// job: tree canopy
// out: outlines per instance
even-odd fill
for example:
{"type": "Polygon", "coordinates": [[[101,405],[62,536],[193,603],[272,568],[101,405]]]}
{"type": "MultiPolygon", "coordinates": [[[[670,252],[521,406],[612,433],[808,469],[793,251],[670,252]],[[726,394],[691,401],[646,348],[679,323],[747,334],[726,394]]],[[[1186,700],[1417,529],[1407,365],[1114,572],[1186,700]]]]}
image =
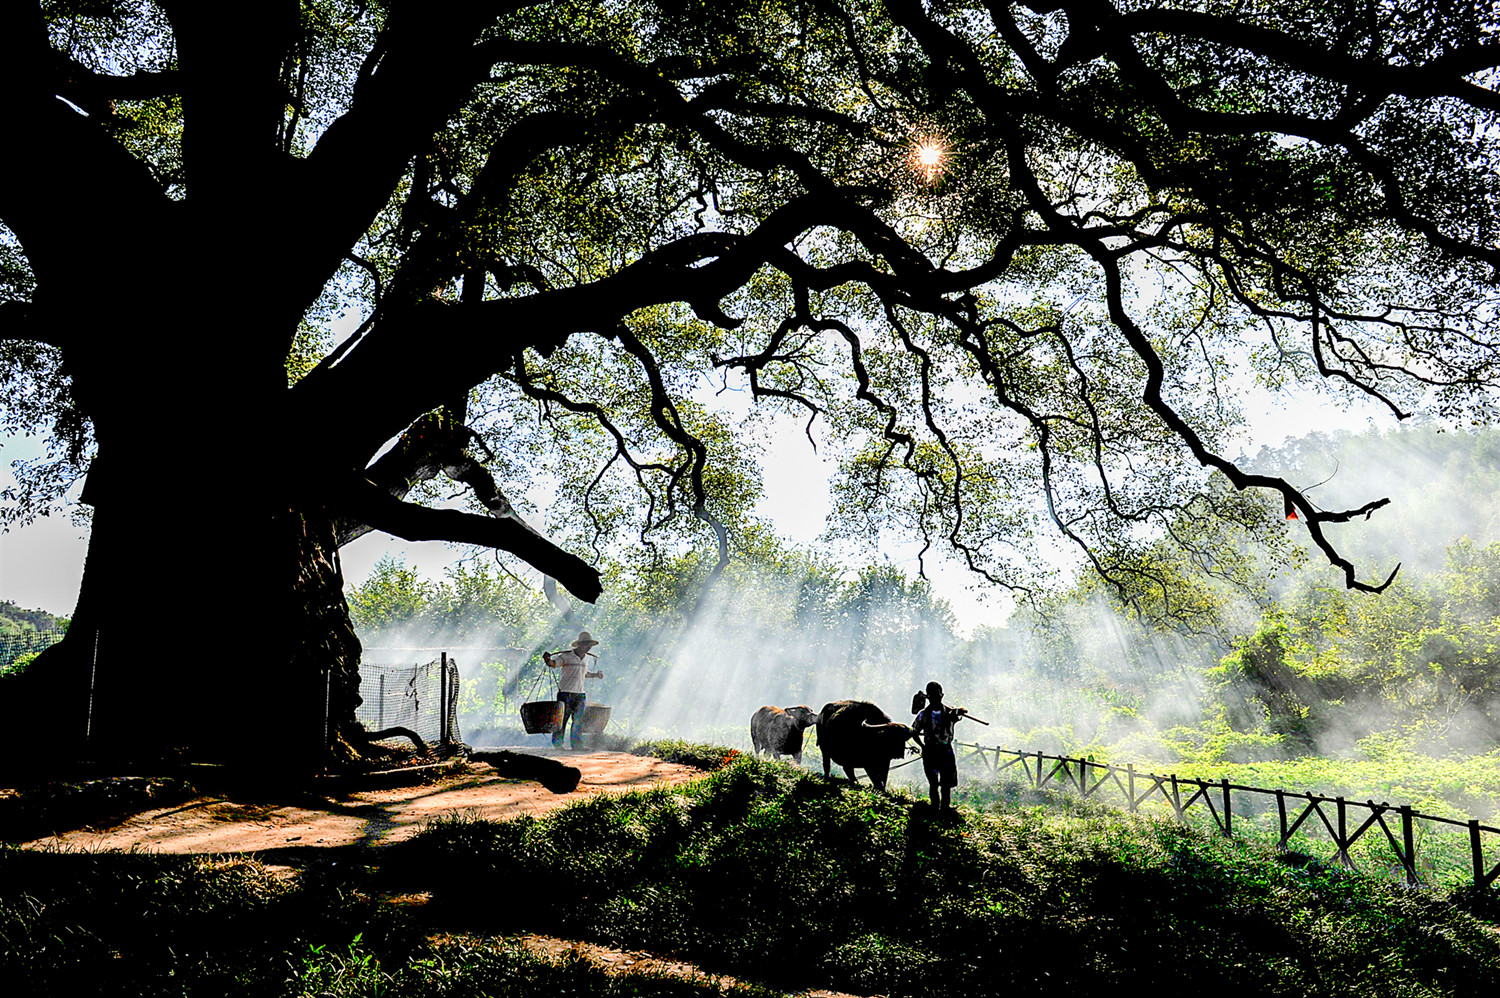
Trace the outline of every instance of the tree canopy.
{"type": "MultiPolygon", "coordinates": [[[[748,387],[757,404],[805,416],[843,457],[839,530],[866,539],[895,528],[951,550],[976,573],[1025,595],[1038,589],[1033,538],[1060,531],[1119,592],[1170,614],[1178,564],[1223,567],[1212,524],[1265,531],[1290,512],[1351,588],[1381,590],[1391,578],[1355,568],[1323,530],[1380,509],[1382,497],[1328,510],[1275,470],[1253,470],[1231,457],[1245,386],[1316,383],[1377,401],[1397,417],[1430,408],[1453,420],[1486,420],[1495,371],[1497,25],[1489,6],[1440,3],[1410,10],[1353,2],[1246,4],[1082,0],[1011,3],[718,0],[472,4],[442,13],[412,2],[281,1],[252,9],[161,0],[45,0],[0,14],[0,54],[16,150],[0,162],[6,426],[57,432],[59,462],[84,466],[95,531],[72,636],[107,632],[109,592],[175,578],[181,564],[149,543],[167,533],[224,539],[290,657],[333,655],[347,626],[324,551],[367,528],[507,550],[587,600],[599,595],[598,546],[631,534],[659,552],[708,540],[724,557],[757,489],[745,444],[702,399],[705,382],[748,387]],[[465,486],[474,511],[424,506],[421,492],[445,476],[465,486]],[[330,350],[327,319],[354,315],[358,330],[330,350]],[[164,516],[163,479],[190,494],[164,516]],[[520,508],[542,484],[555,496],[543,509],[520,508]],[[1187,560],[1160,557],[1163,537],[1187,560]]],[[[24,478],[25,511],[47,503],[69,477],[45,461],[24,478]]]]}

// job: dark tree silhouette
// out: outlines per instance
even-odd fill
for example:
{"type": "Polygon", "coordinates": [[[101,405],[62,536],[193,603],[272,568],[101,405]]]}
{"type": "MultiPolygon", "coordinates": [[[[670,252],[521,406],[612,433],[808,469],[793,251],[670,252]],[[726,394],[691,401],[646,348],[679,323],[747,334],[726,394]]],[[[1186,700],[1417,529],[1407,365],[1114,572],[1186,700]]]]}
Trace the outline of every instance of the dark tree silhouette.
{"type": "Polygon", "coordinates": [[[1321,510],[1298,485],[1230,458],[1244,383],[1322,383],[1379,400],[1398,418],[1419,407],[1484,419],[1494,372],[1496,27],[1487,7],[1446,4],[1405,12],[1350,2],[1291,4],[788,2],[473,3],[441,12],[411,2],[280,2],[249,9],[163,0],[52,0],[0,13],[0,53],[13,145],[0,162],[8,426],[52,428],[67,447],[23,475],[21,514],[46,504],[84,465],[93,532],[73,629],[26,677],[43,729],[103,751],[181,747],[232,755],[275,720],[275,751],[305,761],[325,746],[324,707],[350,729],[352,639],[335,547],[368,529],[509,551],[586,600],[599,594],[599,573],[582,558],[630,522],[645,541],[709,539],[722,558],[751,493],[710,457],[734,454],[688,391],[704,372],[745,377],[760,402],[824,420],[846,456],[840,515],[852,535],[897,527],[950,547],[978,574],[1027,594],[1040,584],[1027,543],[1041,530],[1061,531],[1126,599],[1169,616],[1184,571],[1235,572],[1232,549],[1206,523],[1263,529],[1290,509],[1349,587],[1372,590],[1323,529],[1379,509],[1321,510]],[[576,525],[560,545],[527,526],[512,506],[534,451],[561,455],[555,522],[576,525]],[[182,646],[139,643],[140,594],[168,607],[182,646]],[[412,491],[444,475],[471,490],[473,512],[424,506],[412,491]],[[364,317],[355,334],[330,351],[315,334],[341,308],[364,317]]]}

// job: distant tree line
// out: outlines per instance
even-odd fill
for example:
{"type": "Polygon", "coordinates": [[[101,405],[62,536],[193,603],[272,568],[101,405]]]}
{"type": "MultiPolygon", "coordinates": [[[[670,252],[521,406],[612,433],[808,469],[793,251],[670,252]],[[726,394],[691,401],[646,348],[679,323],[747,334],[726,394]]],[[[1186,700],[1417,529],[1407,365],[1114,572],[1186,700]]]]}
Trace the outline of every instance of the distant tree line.
{"type": "Polygon", "coordinates": [[[25,609],[10,600],[0,601],[0,634],[11,634],[29,631],[42,632],[66,632],[69,621],[42,610],[25,609]]]}

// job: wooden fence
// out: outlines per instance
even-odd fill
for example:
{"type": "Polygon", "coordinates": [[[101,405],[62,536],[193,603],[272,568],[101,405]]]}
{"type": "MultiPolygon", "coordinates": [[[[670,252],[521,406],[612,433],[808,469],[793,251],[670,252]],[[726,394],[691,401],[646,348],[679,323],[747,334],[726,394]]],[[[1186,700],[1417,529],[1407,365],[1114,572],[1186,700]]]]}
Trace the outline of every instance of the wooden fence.
{"type": "MultiPolygon", "coordinates": [[[[979,765],[996,775],[1017,769],[1035,789],[1055,786],[1078,791],[1084,799],[1117,792],[1132,813],[1151,802],[1169,808],[1178,820],[1185,820],[1188,809],[1200,804],[1220,834],[1232,837],[1237,807],[1242,816],[1268,813],[1274,805],[1279,831],[1277,849],[1286,849],[1291,838],[1315,816],[1334,844],[1336,861],[1349,868],[1355,866],[1349,851],[1359,839],[1378,828],[1402,869],[1407,884],[1419,884],[1416,821],[1467,828],[1474,885],[1485,889],[1500,879],[1500,863],[1490,867],[1485,856],[1485,836],[1500,836],[1500,829],[1484,825],[1476,819],[1460,820],[1416,812],[1410,806],[1235,784],[1223,779],[1214,781],[1150,773],[1084,759],[1025,752],[969,743],[955,743],[959,761],[979,765]]],[[[1497,842],[1491,841],[1493,857],[1497,842]]]]}

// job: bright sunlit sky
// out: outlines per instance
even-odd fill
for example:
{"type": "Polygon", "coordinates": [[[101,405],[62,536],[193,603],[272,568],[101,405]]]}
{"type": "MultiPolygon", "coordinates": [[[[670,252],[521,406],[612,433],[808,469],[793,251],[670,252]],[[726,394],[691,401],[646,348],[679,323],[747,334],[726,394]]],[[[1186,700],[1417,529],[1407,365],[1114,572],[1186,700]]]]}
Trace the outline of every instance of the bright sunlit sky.
{"type": "MultiPolygon", "coordinates": [[[[56,515],[0,536],[0,597],[23,607],[69,616],[76,601],[86,547],[86,528],[75,527],[65,515],[56,515]]],[[[830,465],[810,448],[799,420],[785,419],[773,424],[770,448],[761,461],[766,495],[755,512],[770,521],[784,539],[807,546],[817,542],[830,506],[827,483],[830,465]]],[[[1282,403],[1253,412],[1245,443],[1245,452],[1317,429],[1362,428],[1372,417],[1385,426],[1392,420],[1367,407],[1345,412],[1310,394],[1282,399],[1282,403]]],[[[441,577],[444,567],[467,553],[465,548],[443,542],[409,542],[375,532],[345,547],[341,553],[347,583],[362,583],[378,560],[389,553],[431,577],[441,577]]],[[[965,635],[983,623],[999,623],[1009,614],[1009,604],[994,590],[988,597],[974,586],[974,576],[929,551],[927,571],[939,596],[950,602],[965,635]]],[[[40,439],[19,437],[0,441],[0,485],[9,484],[11,461],[39,455],[43,445],[40,439]]],[[[882,552],[890,561],[914,576],[918,544],[903,544],[882,552]]]]}

